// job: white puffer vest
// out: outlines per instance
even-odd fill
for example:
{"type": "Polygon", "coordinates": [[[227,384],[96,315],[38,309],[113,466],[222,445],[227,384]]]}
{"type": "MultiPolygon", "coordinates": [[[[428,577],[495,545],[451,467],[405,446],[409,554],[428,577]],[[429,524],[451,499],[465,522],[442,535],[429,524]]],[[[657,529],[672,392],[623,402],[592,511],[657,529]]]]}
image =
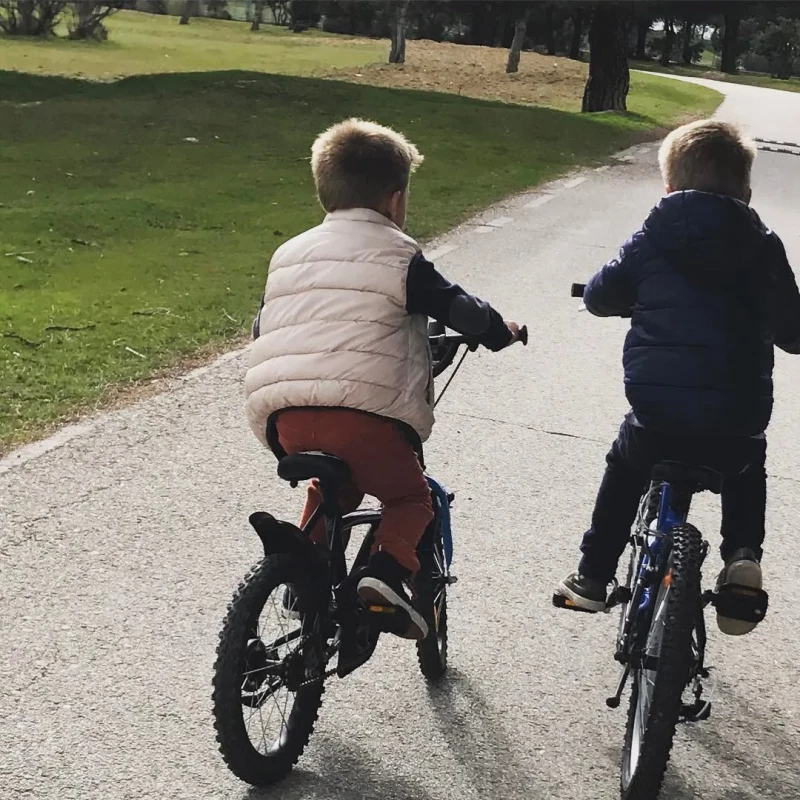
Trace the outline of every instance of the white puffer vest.
{"type": "Polygon", "coordinates": [[[370,209],[351,209],[329,213],[322,224],[283,244],[272,257],[259,325],[259,336],[252,348],[245,384],[249,422],[258,438],[266,444],[266,423],[271,414],[282,409],[302,407],[344,407],[363,411],[402,421],[413,428],[424,442],[429,437],[433,423],[433,386],[426,317],[406,313],[406,286],[409,264],[419,249],[415,242],[384,216],[370,209]]]}

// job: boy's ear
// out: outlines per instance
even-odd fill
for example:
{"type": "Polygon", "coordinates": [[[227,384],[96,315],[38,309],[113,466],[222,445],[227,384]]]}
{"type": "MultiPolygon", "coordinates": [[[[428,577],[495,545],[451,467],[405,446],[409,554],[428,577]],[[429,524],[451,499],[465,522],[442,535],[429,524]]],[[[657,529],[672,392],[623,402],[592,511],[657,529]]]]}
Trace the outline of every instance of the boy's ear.
{"type": "Polygon", "coordinates": [[[402,204],[404,197],[404,191],[397,191],[390,196],[388,202],[388,212],[387,216],[393,221],[395,222],[402,216],[401,212],[402,204]]]}
{"type": "Polygon", "coordinates": [[[673,187],[669,184],[668,183],[665,187],[665,190],[667,194],[672,194],[674,191],[673,187]]]}
{"type": "Polygon", "coordinates": [[[748,187],[745,193],[744,200],[745,203],[750,204],[752,197],[752,188],[748,187]]]}

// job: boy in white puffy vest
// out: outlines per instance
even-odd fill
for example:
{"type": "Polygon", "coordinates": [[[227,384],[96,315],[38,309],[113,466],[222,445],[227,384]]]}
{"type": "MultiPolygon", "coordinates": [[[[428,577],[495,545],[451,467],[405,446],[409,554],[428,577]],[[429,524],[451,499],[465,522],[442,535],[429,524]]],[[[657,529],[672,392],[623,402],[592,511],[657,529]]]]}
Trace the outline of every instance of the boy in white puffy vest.
{"type": "MultiPolygon", "coordinates": [[[[428,628],[403,588],[419,567],[415,549],[433,515],[430,492],[417,453],[433,427],[433,386],[427,324],[429,316],[497,351],[516,341],[520,331],[516,323],[506,323],[492,307],[443,278],[404,231],[410,176],[423,159],[415,146],[399,133],[374,123],[351,118],[324,131],[313,144],[311,164],[319,199],[327,214],[322,224],[286,242],[273,255],[262,305],[254,326],[254,342],[245,384],[249,420],[256,435],[279,455],[318,450],[342,458],[350,467],[353,482],[340,493],[341,512],[355,511],[366,493],[382,501],[383,513],[371,559],[358,584],[358,592],[366,603],[401,606],[410,616],[407,638],[424,638],[428,628]]],[[[311,484],[300,525],[304,525],[321,501],[318,486],[311,484]]],[[[311,533],[316,542],[325,542],[324,524],[311,533]]]]}

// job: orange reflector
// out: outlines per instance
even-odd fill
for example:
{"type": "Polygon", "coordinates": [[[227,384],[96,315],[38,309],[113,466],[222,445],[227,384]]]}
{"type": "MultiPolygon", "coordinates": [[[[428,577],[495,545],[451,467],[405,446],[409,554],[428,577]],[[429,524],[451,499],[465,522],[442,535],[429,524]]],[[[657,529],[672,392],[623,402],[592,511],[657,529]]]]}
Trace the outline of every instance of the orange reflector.
{"type": "Polygon", "coordinates": [[[664,577],[663,582],[664,587],[669,588],[671,584],[673,575],[673,573],[671,569],[664,577]]]}
{"type": "Polygon", "coordinates": [[[390,606],[382,606],[374,605],[368,607],[368,611],[375,613],[395,613],[396,609],[390,606]]]}

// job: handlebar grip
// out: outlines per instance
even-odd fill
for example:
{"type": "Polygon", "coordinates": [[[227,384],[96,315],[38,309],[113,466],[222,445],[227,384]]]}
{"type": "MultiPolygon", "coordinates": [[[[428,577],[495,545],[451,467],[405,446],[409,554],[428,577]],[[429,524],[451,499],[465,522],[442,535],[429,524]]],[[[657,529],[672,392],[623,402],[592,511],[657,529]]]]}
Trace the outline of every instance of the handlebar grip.
{"type": "Polygon", "coordinates": [[[519,331],[519,340],[525,347],[528,343],[528,330],[526,325],[523,325],[519,331]]]}
{"type": "Polygon", "coordinates": [[[577,283],[573,283],[571,287],[571,297],[576,298],[583,298],[586,287],[586,284],[577,283]]]}

